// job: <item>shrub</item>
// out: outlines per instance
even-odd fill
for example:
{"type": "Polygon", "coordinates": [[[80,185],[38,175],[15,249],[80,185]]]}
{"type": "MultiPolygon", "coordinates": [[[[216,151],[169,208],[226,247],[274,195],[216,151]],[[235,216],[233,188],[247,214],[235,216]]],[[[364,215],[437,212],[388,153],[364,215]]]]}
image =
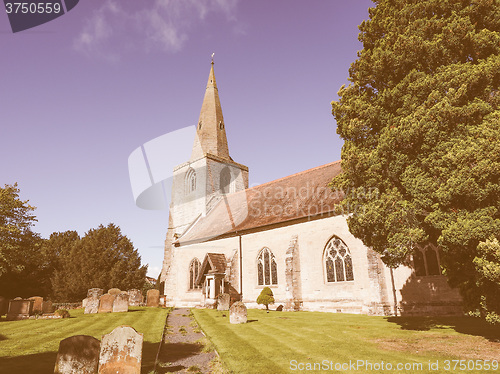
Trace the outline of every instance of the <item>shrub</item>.
{"type": "Polygon", "coordinates": [[[257,304],[261,304],[266,306],[266,310],[269,310],[268,307],[269,304],[273,304],[274,303],[274,299],[272,290],[268,287],[265,287],[261,292],[257,299],[257,304]]]}
{"type": "Polygon", "coordinates": [[[70,318],[70,314],[68,310],[64,309],[59,309],[55,311],[56,316],[57,315],[59,315],[63,318],[70,318]]]}

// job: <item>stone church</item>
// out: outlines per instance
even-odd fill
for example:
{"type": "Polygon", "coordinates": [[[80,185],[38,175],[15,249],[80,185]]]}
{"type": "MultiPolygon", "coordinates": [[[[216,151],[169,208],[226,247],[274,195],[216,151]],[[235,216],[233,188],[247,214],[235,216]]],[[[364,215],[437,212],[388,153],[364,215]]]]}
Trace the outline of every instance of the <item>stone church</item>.
{"type": "Polygon", "coordinates": [[[378,255],[350,233],[346,221],[349,212],[343,212],[338,204],[343,195],[327,187],[332,178],[341,172],[340,160],[250,188],[248,168],[230,157],[224,121],[212,62],[190,159],[174,168],[170,211],[161,278],[167,305],[192,307],[200,305],[213,305],[220,293],[229,293],[232,300],[241,300],[250,307],[257,307],[256,300],[263,287],[270,287],[274,294],[275,306],[282,304],[286,310],[306,310],[357,313],[377,315],[456,314],[461,312],[461,298],[456,290],[450,288],[440,271],[439,254],[436,248],[429,244],[421,247],[408,261],[407,265],[392,269],[385,266],[378,255]]]}

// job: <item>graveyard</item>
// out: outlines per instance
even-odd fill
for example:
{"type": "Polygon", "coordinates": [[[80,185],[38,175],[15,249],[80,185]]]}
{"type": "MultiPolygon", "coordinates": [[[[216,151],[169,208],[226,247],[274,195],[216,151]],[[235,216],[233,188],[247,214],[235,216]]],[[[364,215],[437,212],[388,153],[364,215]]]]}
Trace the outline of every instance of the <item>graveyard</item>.
{"type": "Polygon", "coordinates": [[[77,335],[89,335],[101,341],[103,335],[108,334],[117,327],[125,325],[131,327],[143,335],[141,373],[148,373],[153,370],[158,349],[169,310],[164,308],[130,307],[127,313],[105,313],[85,314],[83,309],[70,310],[70,318],[41,320],[35,320],[31,319],[14,321],[7,321],[5,317],[0,318],[0,373],[53,373],[59,346],[61,340],[77,335]]]}

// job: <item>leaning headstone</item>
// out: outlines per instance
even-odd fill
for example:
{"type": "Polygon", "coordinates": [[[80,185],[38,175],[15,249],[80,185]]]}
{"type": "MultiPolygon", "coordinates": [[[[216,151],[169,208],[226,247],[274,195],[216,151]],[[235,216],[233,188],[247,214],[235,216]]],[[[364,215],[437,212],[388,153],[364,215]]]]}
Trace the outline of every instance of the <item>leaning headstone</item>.
{"type": "Polygon", "coordinates": [[[113,311],[113,304],[115,297],[114,295],[105,294],[100,297],[99,302],[99,307],[98,312],[101,313],[109,313],[113,311]]]}
{"type": "Polygon", "coordinates": [[[158,307],[159,305],[159,296],[160,298],[159,290],[153,289],[147,291],[147,297],[146,306],[149,307],[158,307]]]}
{"type": "Polygon", "coordinates": [[[90,297],[92,298],[87,298],[87,300],[84,313],[87,314],[93,314],[98,313],[99,305],[99,300],[98,298],[94,298],[90,297]]]}
{"type": "Polygon", "coordinates": [[[7,320],[12,320],[29,318],[29,317],[33,312],[33,300],[14,299],[9,301],[9,307],[7,315],[7,320]]]}
{"type": "Polygon", "coordinates": [[[91,336],[83,335],[77,335],[65,339],[60,342],[59,349],[56,360],[54,374],[93,374],[97,373],[99,361],[100,348],[100,344],[99,340],[91,336]]]}
{"type": "Polygon", "coordinates": [[[276,311],[281,311],[279,312],[283,311],[283,305],[279,305],[276,309],[276,311]]]}
{"type": "Polygon", "coordinates": [[[143,341],[143,334],[136,332],[132,327],[126,326],[121,326],[116,328],[110,333],[102,337],[99,361],[99,374],[113,374],[117,373],[132,374],[140,374],[141,370],[142,351],[143,341]]]}
{"type": "Polygon", "coordinates": [[[52,301],[48,300],[50,301],[43,301],[42,306],[42,313],[44,314],[48,313],[52,313],[53,312],[53,308],[52,301]]]}
{"type": "Polygon", "coordinates": [[[112,312],[126,312],[128,311],[129,301],[129,295],[124,293],[120,293],[115,297],[112,308],[112,312]]]}
{"type": "Polygon", "coordinates": [[[229,310],[230,305],[230,295],[226,293],[222,293],[224,294],[220,294],[217,299],[217,310],[220,311],[225,311],[229,310]]]}
{"type": "Polygon", "coordinates": [[[117,288],[112,288],[108,290],[108,294],[112,295],[116,295],[115,296],[121,293],[121,290],[117,288]]]}
{"type": "Polygon", "coordinates": [[[230,323],[233,324],[237,324],[246,323],[247,321],[247,309],[244,303],[239,301],[234,303],[233,304],[230,308],[230,323]]]}
{"type": "Polygon", "coordinates": [[[36,315],[37,312],[42,313],[42,311],[43,297],[42,297],[34,296],[36,297],[31,297],[27,300],[32,300],[34,301],[33,308],[33,313],[35,313],[36,315]]]}
{"type": "Polygon", "coordinates": [[[132,289],[128,291],[129,297],[129,305],[132,306],[140,306],[143,302],[143,296],[141,291],[136,289],[132,289]]]}
{"type": "Polygon", "coordinates": [[[0,297],[0,316],[5,315],[7,313],[8,307],[8,300],[5,298],[1,296],[0,297]]]}
{"type": "Polygon", "coordinates": [[[97,288],[91,288],[93,289],[88,289],[87,298],[94,298],[99,299],[103,294],[103,289],[97,288]]]}

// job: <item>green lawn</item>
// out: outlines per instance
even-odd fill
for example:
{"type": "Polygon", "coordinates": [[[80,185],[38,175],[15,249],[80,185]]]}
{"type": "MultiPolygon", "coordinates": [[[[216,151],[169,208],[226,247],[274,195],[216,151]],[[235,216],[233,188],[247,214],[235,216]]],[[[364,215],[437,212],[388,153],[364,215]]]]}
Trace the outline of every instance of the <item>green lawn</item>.
{"type": "Polygon", "coordinates": [[[147,373],[153,369],[157,352],[168,310],[160,308],[145,308],[133,307],[127,313],[83,314],[83,309],[69,311],[72,318],[53,320],[36,320],[6,321],[5,318],[0,319],[0,373],[4,374],[32,374],[53,373],[57,353],[60,340],[75,335],[89,335],[101,340],[102,335],[109,333],[116,327],[122,325],[131,326],[144,335],[142,367],[142,372],[147,373]]]}
{"type": "Polygon", "coordinates": [[[500,360],[500,330],[475,319],[463,318],[424,318],[380,317],[346,314],[306,312],[267,312],[260,310],[248,310],[249,323],[240,325],[229,325],[229,313],[203,309],[193,309],[193,314],[203,330],[212,341],[226,366],[234,373],[292,373],[296,372],[389,373],[496,373],[491,364],[491,360],[500,360]],[[486,359],[490,359],[490,370],[477,370],[477,364],[484,364],[486,359]],[[471,370],[460,370],[460,364],[470,365],[471,370]],[[429,361],[435,366],[438,362],[437,370],[429,370],[429,361]],[[454,359],[462,359],[467,361],[454,363],[454,359]],[[397,364],[408,365],[398,369],[397,364]],[[445,370],[448,364],[451,370],[445,370]],[[392,364],[392,371],[387,367],[392,364]]]}

